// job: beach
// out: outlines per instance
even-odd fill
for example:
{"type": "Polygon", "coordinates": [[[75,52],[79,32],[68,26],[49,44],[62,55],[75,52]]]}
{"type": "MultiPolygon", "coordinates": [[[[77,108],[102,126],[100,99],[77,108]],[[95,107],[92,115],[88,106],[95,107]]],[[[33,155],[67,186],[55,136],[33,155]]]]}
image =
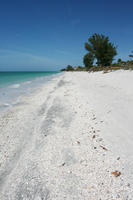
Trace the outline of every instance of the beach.
{"type": "Polygon", "coordinates": [[[133,132],[133,125],[132,121],[133,117],[133,72],[121,70],[109,73],[97,72],[93,73],[83,72],[66,72],[54,77],[48,82],[42,85],[29,94],[22,97],[20,102],[12,107],[7,111],[0,115],[0,199],[3,200],[64,200],[129,200],[133,199],[133,132]]]}

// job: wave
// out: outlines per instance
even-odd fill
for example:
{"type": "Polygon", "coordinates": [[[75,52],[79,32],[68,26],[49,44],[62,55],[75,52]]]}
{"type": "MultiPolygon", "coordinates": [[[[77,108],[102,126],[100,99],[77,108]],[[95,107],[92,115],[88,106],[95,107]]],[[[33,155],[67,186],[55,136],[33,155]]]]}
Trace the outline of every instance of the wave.
{"type": "Polygon", "coordinates": [[[24,84],[29,84],[33,81],[27,81],[22,84],[26,85],[24,84]]]}
{"type": "Polygon", "coordinates": [[[4,102],[3,107],[9,107],[11,105],[7,103],[5,103],[4,102]]]}
{"type": "Polygon", "coordinates": [[[15,84],[8,87],[11,88],[16,89],[20,87],[20,84],[15,84]]]}
{"type": "Polygon", "coordinates": [[[11,106],[11,104],[7,103],[0,103],[0,108],[3,108],[11,106]]]}

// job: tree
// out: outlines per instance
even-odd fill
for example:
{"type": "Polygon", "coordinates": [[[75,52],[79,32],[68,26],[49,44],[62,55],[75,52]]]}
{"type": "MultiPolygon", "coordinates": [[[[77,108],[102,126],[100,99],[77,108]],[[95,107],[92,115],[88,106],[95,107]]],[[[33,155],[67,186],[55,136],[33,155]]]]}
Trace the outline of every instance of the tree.
{"type": "Polygon", "coordinates": [[[123,60],[119,58],[117,61],[119,63],[123,62],[121,61],[123,60]]]}
{"type": "Polygon", "coordinates": [[[85,43],[85,49],[89,51],[89,53],[93,55],[96,60],[97,58],[97,65],[100,66],[107,66],[111,65],[112,62],[114,57],[115,56],[117,55],[116,46],[115,46],[109,41],[109,37],[107,36],[102,35],[104,34],[95,34],[97,33],[93,34],[88,40],[88,43],[85,43]]]}
{"type": "Polygon", "coordinates": [[[93,54],[89,53],[88,53],[84,56],[83,61],[83,62],[86,68],[88,69],[92,67],[93,66],[94,58],[93,54]]]}
{"type": "MultiPolygon", "coordinates": [[[[129,57],[133,57],[133,55],[129,55],[129,57]]],[[[133,52],[133,51],[131,52],[132,54],[133,52]]]]}
{"type": "Polygon", "coordinates": [[[74,70],[72,66],[70,65],[68,65],[66,69],[66,71],[73,71],[74,70]]]}
{"type": "Polygon", "coordinates": [[[66,71],[66,69],[64,68],[60,70],[61,72],[66,71]]]}

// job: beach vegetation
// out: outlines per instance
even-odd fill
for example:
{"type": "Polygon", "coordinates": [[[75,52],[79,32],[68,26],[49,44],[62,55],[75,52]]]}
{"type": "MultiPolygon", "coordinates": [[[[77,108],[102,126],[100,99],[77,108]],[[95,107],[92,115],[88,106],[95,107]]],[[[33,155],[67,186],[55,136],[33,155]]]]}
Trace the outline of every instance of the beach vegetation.
{"type": "Polygon", "coordinates": [[[109,37],[102,34],[95,34],[97,33],[93,34],[90,38],[89,36],[88,42],[85,43],[85,49],[90,52],[88,53],[93,56],[94,59],[96,59],[96,62],[97,66],[109,66],[111,65],[113,60],[114,60],[114,58],[117,54],[116,48],[117,48],[114,44],[109,41],[109,37]]]}
{"type": "Polygon", "coordinates": [[[88,68],[88,70],[93,66],[94,58],[94,57],[92,53],[88,53],[84,56],[83,61],[83,62],[87,70],[88,68]]]}
{"type": "Polygon", "coordinates": [[[123,60],[119,58],[117,61],[119,63],[123,62],[121,61],[123,60]]]}
{"type": "Polygon", "coordinates": [[[73,71],[75,69],[70,65],[68,65],[66,69],[66,71],[73,71]]]}
{"type": "Polygon", "coordinates": [[[132,54],[129,55],[130,58],[133,58],[133,53],[133,51],[131,52],[132,54]]]}
{"type": "Polygon", "coordinates": [[[96,33],[89,37],[88,42],[85,43],[85,49],[89,52],[83,56],[83,62],[84,66],[76,66],[66,65],[68,66],[60,71],[87,71],[91,72],[102,71],[105,73],[112,71],[121,69],[126,70],[133,70],[133,52],[132,50],[130,56],[129,54],[130,60],[125,61],[120,58],[116,59],[118,60],[114,62],[114,58],[117,54],[117,48],[114,44],[110,42],[109,37],[102,34],[96,34],[96,33]]]}
{"type": "Polygon", "coordinates": [[[60,70],[61,72],[66,71],[66,69],[64,68],[60,70]]]}

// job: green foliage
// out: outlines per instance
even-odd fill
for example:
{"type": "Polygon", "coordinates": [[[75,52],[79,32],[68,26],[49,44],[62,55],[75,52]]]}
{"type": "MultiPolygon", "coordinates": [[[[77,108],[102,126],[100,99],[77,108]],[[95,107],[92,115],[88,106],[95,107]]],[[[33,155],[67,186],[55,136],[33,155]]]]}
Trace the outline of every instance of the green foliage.
{"type": "Polygon", "coordinates": [[[85,68],[81,66],[75,66],[74,69],[74,71],[84,71],[85,68]]]}
{"type": "Polygon", "coordinates": [[[102,34],[96,34],[96,33],[92,35],[88,40],[89,43],[85,43],[85,49],[89,51],[89,55],[90,54],[94,56],[92,57],[97,59],[97,65],[100,66],[107,66],[111,65],[112,62],[115,55],[116,57],[117,53],[116,48],[110,41],[109,43],[109,37],[105,36],[102,34]]]}
{"type": "Polygon", "coordinates": [[[119,63],[123,62],[121,61],[123,60],[119,58],[117,61],[119,63]]]}
{"type": "Polygon", "coordinates": [[[66,71],[73,71],[75,69],[70,65],[68,65],[66,69],[66,71]]]}
{"type": "Polygon", "coordinates": [[[66,71],[66,69],[64,68],[60,70],[61,72],[66,71]]]}
{"type": "Polygon", "coordinates": [[[99,66],[94,66],[90,68],[89,71],[92,72],[104,71],[105,67],[99,66]]]}
{"type": "Polygon", "coordinates": [[[122,69],[121,67],[117,66],[107,66],[109,67],[105,66],[95,66],[91,68],[90,69],[89,71],[92,72],[104,71],[102,72],[106,73],[117,70],[122,69]]]}
{"type": "Polygon", "coordinates": [[[81,66],[77,66],[77,68],[82,70],[84,68],[81,66]]]}
{"type": "Polygon", "coordinates": [[[92,67],[93,66],[94,58],[93,54],[89,53],[88,53],[84,56],[83,61],[83,62],[86,68],[88,69],[92,67]]]}
{"type": "MultiPolygon", "coordinates": [[[[128,56],[132,58],[133,56],[132,54],[130,55],[128,56]]],[[[132,53],[133,53],[133,51],[131,52],[132,53]]]]}

